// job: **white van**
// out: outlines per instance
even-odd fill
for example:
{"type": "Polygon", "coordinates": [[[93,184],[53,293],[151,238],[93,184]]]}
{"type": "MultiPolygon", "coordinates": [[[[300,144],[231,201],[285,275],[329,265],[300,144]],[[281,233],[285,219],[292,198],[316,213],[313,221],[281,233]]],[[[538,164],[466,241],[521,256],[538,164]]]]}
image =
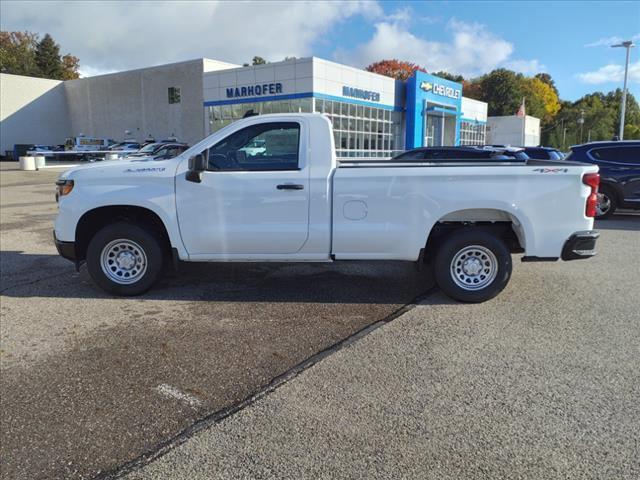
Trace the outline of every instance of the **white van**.
{"type": "Polygon", "coordinates": [[[66,139],[65,144],[65,150],[70,151],[93,151],[106,150],[110,144],[115,143],[110,139],[91,137],[79,136],[77,137],[71,137],[66,139]]]}

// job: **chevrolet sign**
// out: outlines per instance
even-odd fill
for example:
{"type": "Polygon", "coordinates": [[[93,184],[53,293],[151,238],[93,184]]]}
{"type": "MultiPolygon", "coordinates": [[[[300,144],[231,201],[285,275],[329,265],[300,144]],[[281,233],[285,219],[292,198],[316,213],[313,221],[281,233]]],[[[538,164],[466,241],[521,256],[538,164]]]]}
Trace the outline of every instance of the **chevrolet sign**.
{"type": "Polygon", "coordinates": [[[426,92],[431,92],[437,95],[443,96],[454,99],[459,99],[461,95],[461,90],[448,86],[442,84],[423,81],[420,84],[420,88],[426,92]]]}

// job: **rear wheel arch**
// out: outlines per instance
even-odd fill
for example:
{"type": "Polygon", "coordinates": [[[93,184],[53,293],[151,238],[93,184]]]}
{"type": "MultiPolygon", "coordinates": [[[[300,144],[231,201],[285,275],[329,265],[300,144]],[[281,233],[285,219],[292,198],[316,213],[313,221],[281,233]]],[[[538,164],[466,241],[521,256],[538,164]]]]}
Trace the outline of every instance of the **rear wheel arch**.
{"type": "Polygon", "coordinates": [[[429,232],[425,246],[425,258],[432,258],[445,240],[447,236],[462,229],[481,229],[491,233],[503,241],[511,253],[521,253],[525,251],[526,243],[525,227],[520,219],[511,213],[504,210],[494,209],[467,209],[451,212],[441,217],[433,226],[429,232]]]}

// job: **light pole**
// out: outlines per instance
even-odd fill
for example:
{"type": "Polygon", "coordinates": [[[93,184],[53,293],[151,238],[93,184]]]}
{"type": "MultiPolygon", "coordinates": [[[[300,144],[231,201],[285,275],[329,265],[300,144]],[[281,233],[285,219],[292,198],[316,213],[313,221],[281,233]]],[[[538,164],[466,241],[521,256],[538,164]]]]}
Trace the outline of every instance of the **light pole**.
{"type": "Polygon", "coordinates": [[[624,82],[622,94],[620,123],[619,132],[619,139],[622,140],[624,139],[624,127],[626,104],[627,79],[628,73],[628,69],[630,54],[630,49],[635,46],[632,41],[628,40],[629,41],[624,41],[619,44],[612,45],[612,48],[622,47],[626,49],[626,57],[624,78],[624,82]]]}

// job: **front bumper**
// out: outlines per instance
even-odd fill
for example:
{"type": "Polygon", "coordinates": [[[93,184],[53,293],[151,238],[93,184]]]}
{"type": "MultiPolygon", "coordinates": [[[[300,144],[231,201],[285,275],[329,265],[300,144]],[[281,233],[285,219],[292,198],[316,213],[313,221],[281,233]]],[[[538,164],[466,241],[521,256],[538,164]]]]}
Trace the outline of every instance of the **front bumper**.
{"type": "Polygon", "coordinates": [[[73,262],[77,263],[75,246],[75,242],[66,242],[58,240],[56,236],[55,231],[53,232],[54,242],[57,250],[60,256],[73,262]]]}
{"type": "Polygon", "coordinates": [[[598,231],[592,230],[587,231],[580,231],[573,234],[565,243],[562,252],[561,257],[564,261],[582,259],[593,257],[597,253],[595,249],[596,242],[600,235],[598,231]]]}

